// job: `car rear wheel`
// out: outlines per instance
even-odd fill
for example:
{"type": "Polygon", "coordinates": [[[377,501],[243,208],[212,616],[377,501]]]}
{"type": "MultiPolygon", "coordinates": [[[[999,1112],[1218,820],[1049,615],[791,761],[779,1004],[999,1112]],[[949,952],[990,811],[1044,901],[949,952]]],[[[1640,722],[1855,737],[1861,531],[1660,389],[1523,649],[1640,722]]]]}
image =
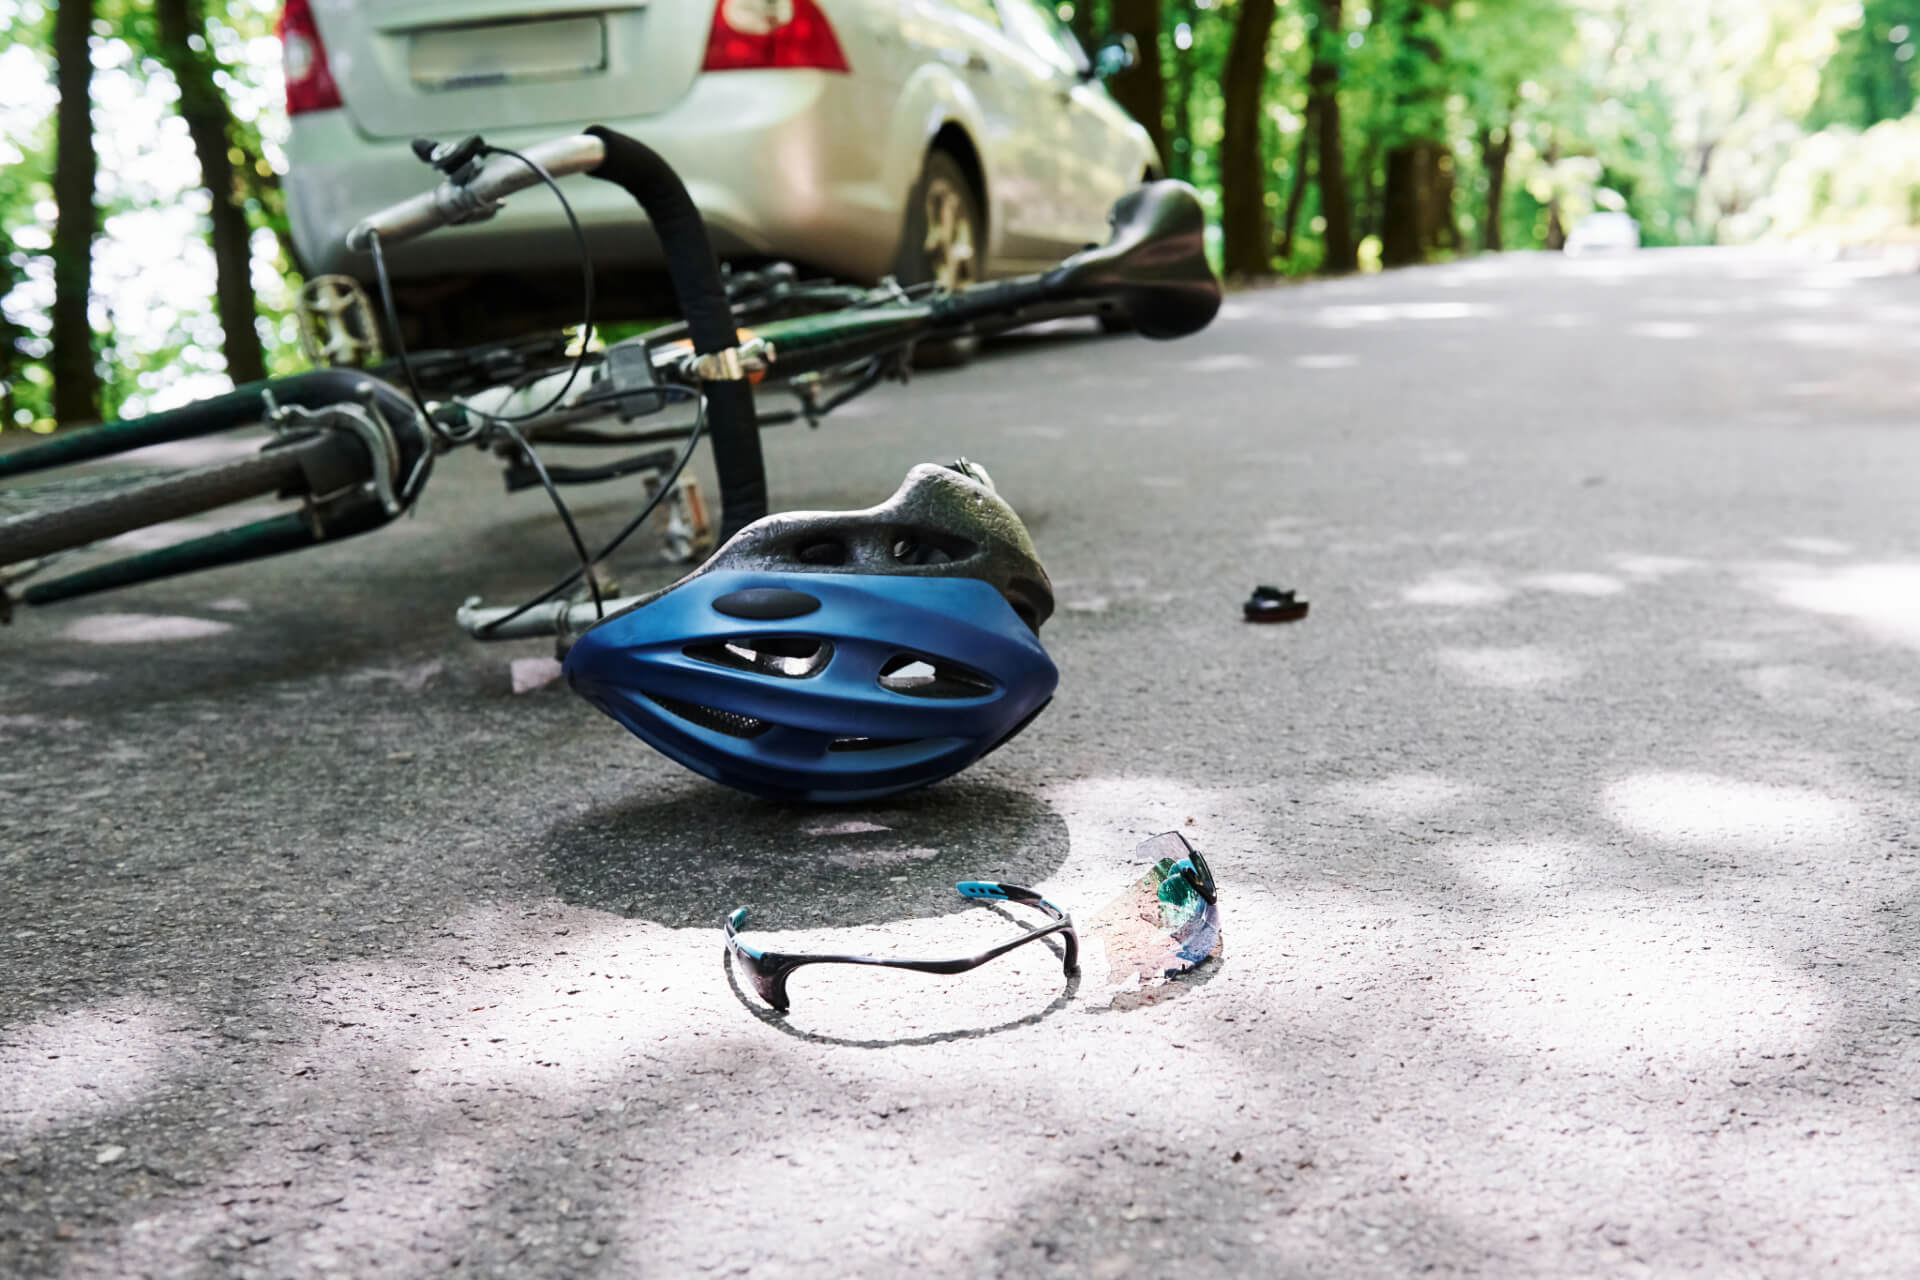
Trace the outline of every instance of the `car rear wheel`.
{"type": "MultiPolygon", "coordinates": [[[[923,171],[909,198],[896,277],[906,286],[936,283],[951,291],[982,280],[985,272],[985,240],[980,198],[960,163],[945,150],[930,150],[923,171]]],[[[915,351],[915,364],[922,369],[962,364],[977,350],[978,338],[970,336],[921,343],[915,351]]]]}

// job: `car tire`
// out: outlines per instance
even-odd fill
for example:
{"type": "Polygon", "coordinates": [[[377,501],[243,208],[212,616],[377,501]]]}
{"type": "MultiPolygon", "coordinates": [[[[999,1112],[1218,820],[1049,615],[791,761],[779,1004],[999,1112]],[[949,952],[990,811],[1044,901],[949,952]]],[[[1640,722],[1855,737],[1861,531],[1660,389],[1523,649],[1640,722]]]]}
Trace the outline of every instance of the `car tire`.
{"type": "MultiPolygon", "coordinates": [[[[895,276],[906,287],[937,282],[951,289],[985,279],[984,224],[980,195],[959,162],[944,149],[929,150],[923,169],[909,196],[895,276]]],[[[919,343],[915,349],[914,363],[917,368],[942,368],[964,364],[976,353],[980,340],[972,335],[919,343]]]]}

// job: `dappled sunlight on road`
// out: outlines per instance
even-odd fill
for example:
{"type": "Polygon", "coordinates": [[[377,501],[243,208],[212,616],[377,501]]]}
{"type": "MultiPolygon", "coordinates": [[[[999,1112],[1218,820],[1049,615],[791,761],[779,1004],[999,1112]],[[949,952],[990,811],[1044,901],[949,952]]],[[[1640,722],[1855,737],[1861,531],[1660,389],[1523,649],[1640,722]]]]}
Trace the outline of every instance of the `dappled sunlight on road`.
{"type": "Polygon", "coordinates": [[[1701,337],[1704,333],[1703,327],[1697,323],[1678,321],[1654,321],[1637,323],[1627,326],[1626,330],[1630,335],[1661,341],[1684,341],[1701,337]]]}
{"type": "Polygon", "coordinates": [[[1579,677],[1582,664],[1569,656],[1541,646],[1519,646],[1515,647],[1445,648],[1436,651],[1436,658],[1447,673],[1470,684],[1482,687],[1521,690],[1561,684],[1579,677]]]}
{"type": "Polygon", "coordinates": [[[1491,305],[1450,301],[1414,301],[1389,303],[1336,305],[1323,308],[1315,314],[1312,323],[1320,327],[1338,329],[1403,322],[1453,321],[1492,318],[1500,314],[1500,309],[1491,305]]]}
{"type": "Polygon", "coordinates": [[[1490,572],[1478,569],[1437,571],[1402,592],[1402,599],[1411,604],[1450,607],[1477,607],[1503,603],[1512,597],[1512,591],[1496,582],[1490,572]]]}
{"type": "Polygon", "coordinates": [[[42,1016],[21,1024],[0,1027],[0,1144],[22,1141],[49,1130],[71,1127],[82,1128],[106,1119],[199,1065],[205,1038],[191,1028],[193,1017],[166,1001],[128,999],[110,1001],[42,1016]]]}
{"type": "Polygon", "coordinates": [[[1607,558],[1623,574],[1638,581],[1656,581],[1676,574],[1698,570],[1706,567],[1702,561],[1688,557],[1637,553],[1617,553],[1607,558]]]}
{"type": "Polygon", "coordinates": [[[121,613],[102,613],[80,617],[66,626],[64,633],[67,638],[85,643],[107,645],[130,645],[150,642],[201,639],[232,631],[232,624],[187,616],[173,616],[121,613]]]}
{"type": "Polygon", "coordinates": [[[1437,813],[1476,797],[1483,791],[1478,786],[1434,774],[1405,773],[1370,781],[1336,783],[1325,790],[1330,801],[1375,818],[1400,818],[1437,813]]]}
{"type": "Polygon", "coordinates": [[[1784,605],[1845,620],[1879,640],[1920,650],[1920,563],[1883,563],[1827,567],[1799,565],[1762,566],[1754,575],[1756,585],[1784,605]]]}
{"type": "Polygon", "coordinates": [[[1870,829],[1857,805],[1813,788],[1752,782],[1708,774],[1681,772],[1648,772],[1623,779],[1606,787],[1602,803],[1606,816],[1637,835],[1662,842],[1726,853],[1782,853],[1833,848],[1869,837],[1870,829]]]}
{"type": "Polygon", "coordinates": [[[1349,354],[1302,354],[1292,358],[1295,366],[1304,370],[1325,371],[1344,369],[1357,366],[1360,362],[1357,356],[1349,354]]]}
{"type": "Polygon", "coordinates": [[[1586,572],[1550,572],[1525,576],[1519,580],[1523,586],[1556,594],[1597,598],[1615,595],[1625,590],[1626,584],[1608,575],[1586,572]]]}
{"type": "Polygon", "coordinates": [[[1754,667],[1739,674],[1741,682],[1750,690],[1789,714],[1841,719],[1901,716],[1920,708],[1913,698],[1871,683],[1836,675],[1813,666],[1786,664],[1754,667]]]}
{"type": "Polygon", "coordinates": [[[1492,843],[1468,841],[1437,847],[1432,856],[1450,867],[1465,885],[1487,891],[1522,908],[1533,904],[1539,895],[1552,891],[1565,892],[1584,878],[1599,857],[1592,846],[1571,838],[1543,838],[1492,843]]]}
{"type": "Polygon", "coordinates": [[[1488,1042],[1522,1052],[1551,1051],[1570,1066],[1632,1070],[1647,1063],[1732,1063],[1743,1055],[1803,1051],[1818,1040],[1832,996],[1824,985],[1751,940],[1737,915],[1705,910],[1678,910],[1629,893],[1585,892],[1557,904],[1549,918],[1526,918],[1479,936],[1454,978],[1465,1017],[1488,1042]]]}

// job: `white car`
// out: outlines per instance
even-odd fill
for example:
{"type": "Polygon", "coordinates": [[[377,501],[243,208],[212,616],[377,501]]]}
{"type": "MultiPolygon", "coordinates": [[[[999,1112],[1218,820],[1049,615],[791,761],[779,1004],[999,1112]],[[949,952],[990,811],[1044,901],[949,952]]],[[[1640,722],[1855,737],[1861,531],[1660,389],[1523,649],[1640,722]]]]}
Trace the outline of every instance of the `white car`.
{"type": "MultiPolygon", "coordinates": [[[[345,249],[345,233],[368,212],[429,188],[440,178],[414,155],[410,140],[482,134],[492,144],[515,148],[598,123],[641,139],[682,175],[723,261],[785,260],[850,281],[960,282],[1036,269],[1105,236],[1109,206],[1157,168],[1148,134],[1107,94],[1102,78],[1131,64],[1130,41],[1116,36],[1089,58],[1049,5],[1036,0],[287,0],[280,22],[291,127],[286,182],[294,242],[304,271],[372,277],[371,259],[345,249]]],[[[534,189],[488,221],[437,233],[386,255],[416,338],[453,342],[578,318],[580,253],[552,194],[534,189]]],[[[627,194],[609,184],[574,178],[564,184],[592,249],[603,318],[658,312],[660,248],[627,194]]]]}
{"type": "Polygon", "coordinates": [[[1564,243],[1564,252],[1570,255],[1598,252],[1637,250],[1641,245],[1640,229],[1637,221],[1624,212],[1597,211],[1589,213],[1578,220],[1564,243]]]}

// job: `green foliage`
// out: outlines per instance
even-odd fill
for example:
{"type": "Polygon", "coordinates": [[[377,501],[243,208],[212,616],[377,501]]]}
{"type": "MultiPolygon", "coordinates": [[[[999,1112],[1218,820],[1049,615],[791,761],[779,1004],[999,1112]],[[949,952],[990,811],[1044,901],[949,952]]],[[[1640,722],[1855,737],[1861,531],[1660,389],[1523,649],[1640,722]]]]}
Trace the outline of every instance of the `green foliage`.
{"type": "Polygon", "coordinates": [[[1840,33],[1835,51],[1821,74],[1819,96],[1807,123],[1815,131],[1838,125],[1863,129],[1910,114],[1920,96],[1920,0],[1864,0],[1857,23],[1840,33]]]}
{"type": "MultiPolygon", "coordinates": [[[[1308,76],[1316,51],[1336,66],[1346,168],[1364,260],[1378,263],[1386,153],[1403,141],[1434,141],[1452,162],[1450,221],[1478,244],[1493,184],[1483,158],[1496,140],[1506,148],[1501,236],[1507,248],[1537,248],[1592,207],[1623,207],[1640,220],[1647,244],[1701,243],[1774,234],[1858,239],[1913,235],[1920,210],[1920,0],[1343,0],[1338,28],[1321,23],[1327,0],[1279,0],[1258,123],[1263,201],[1278,239],[1288,203],[1303,182],[1293,252],[1275,270],[1309,274],[1324,258],[1318,184],[1300,162],[1308,122],[1308,76]]],[[[205,40],[234,113],[233,140],[255,239],[262,333],[275,372],[300,366],[289,310],[294,286],[280,173],[284,168],[270,31],[279,0],[209,0],[205,40]]],[[[0,113],[0,298],[0,426],[46,422],[45,355],[52,123],[46,94],[13,93],[41,109],[0,113]]],[[[1211,208],[1219,209],[1224,70],[1240,0],[1160,0],[1159,40],[1173,175],[1194,182],[1211,208]]],[[[98,301],[108,408],[139,411],[157,395],[211,389],[220,368],[209,278],[127,325],[115,325],[127,280],[105,272],[98,301]]],[[[147,0],[100,0],[99,79],[132,85],[140,107],[163,115],[172,91],[147,0]]],[[[104,168],[99,199],[108,233],[200,197],[182,190],[178,175],[104,168]]],[[[10,76],[48,81],[49,0],[0,0],[0,55],[10,76]]],[[[1111,29],[1111,0],[1069,0],[1061,14],[1094,36],[1111,29]]]]}
{"type": "MultiPolygon", "coordinates": [[[[51,244],[40,209],[50,201],[53,133],[50,119],[40,119],[0,134],[0,261],[0,301],[15,297],[37,269],[49,274],[52,266],[42,251],[51,244]]],[[[44,363],[50,324],[44,312],[19,302],[0,308],[0,429],[51,422],[51,378],[44,363]]],[[[25,75],[30,62],[44,78],[51,72],[43,52],[50,42],[50,12],[26,13],[15,9],[0,13],[0,50],[8,50],[9,68],[25,75]]]]}
{"type": "MultiPolygon", "coordinates": [[[[223,383],[218,322],[213,318],[211,258],[203,280],[179,262],[166,263],[178,284],[156,300],[140,294],[139,282],[150,266],[139,251],[144,240],[183,226],[207,233],[206,195],[197,189],[193,162],[167,170],[148,155],[129,153],[109,164],[123,142],[108,125],[107,112],[133,113],[143,131],[167,113],[179,94],[158,55],[158,34],[151,7],[142,0],[99,0],[94,46],[96,123],[102,149],[102,173],[96,192],[104,237],[96,242],[94,315],[100,336],[104,412],[143,413],[157,394],[172,398],[215,390],[223,383]]],[[[235,112],[232,140],[244,182],[247,212],[256,233],[254,279],[276,282],[258,299],[269,369],[289,373],[303,365],[289,314],[293,293],[285,207],[276,172],[285,165],[277,140],[286,128],[271,91],[278,52],[270,45],[276,0],[211,0],[204,42],[219,65],[216,81],[235,112]]],[[[51,298],[46,251],[53,220],[50,185],[53,124],[49,87],[41,94],[15,92],[12,101],[45,101],[43,110],[0,114],[0,226],[10,247],[0,271],[0,426],[50,427],[45,335],[51,298]]],[[[36,88],[51,85],[49,12],[30,0],[0,0],[0,49],[14,73],[26,69],[20,53],[30,53],[36,88]]],[[[185,131],[169,143],[178,154],[185,131]]]]}
{"type": "Polygon", "coordinates": [[[1777,237],[1810,237],[1838,244],[1920,240],[1920,112],[1899,119],[1882,121],[1863,132],[1842,128],[1824,130],[1802,141],[1783,167],[1768,202],[1769,232],[1777,237]]]}

